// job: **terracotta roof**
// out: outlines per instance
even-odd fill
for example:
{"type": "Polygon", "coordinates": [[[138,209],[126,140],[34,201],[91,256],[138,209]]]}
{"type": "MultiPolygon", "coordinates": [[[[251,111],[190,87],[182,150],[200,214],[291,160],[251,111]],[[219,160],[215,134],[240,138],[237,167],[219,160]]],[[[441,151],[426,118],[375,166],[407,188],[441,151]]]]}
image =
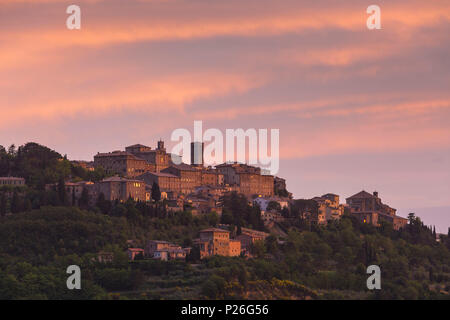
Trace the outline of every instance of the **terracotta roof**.
{"type": "Polygon", "coordinates": [[[198,170],[189,165],[184,163],[180,163],[182,164],[172,164],[171,167],[173,167],[179,170],[184,171],[194,171],[198,170]]]}
{"type": "Polygon", "coordinates": [[[104,179],[101,181],[99,182],[138,182],[136,181],[144,183],[143,182],[142,180],[134,179],[130,179],[117,176],[112,176],[114,177],[109,177],[104,179]]]}
{"type": "Polygon", "coordinates": [[[178,176],[171,174],[163,172],[147,172],[137,177],[139,178],[143,177],[147,175],[151,175],[159,177],[165,177],[178,178],[178,176]]]}
{"type": "Polygon", "coordinates": [[[150,148],[150,147],[140,144],[136,144],[132,145],[125,148],[132,148],[139,147],[150,148]]]}
{"type": "Polygon", "coordinates": [[[346,199],[352,199],[367,198],[369,199],[376,198],[375,196],[363,190],[363,191],[360,192],[346,199]]]}
{"type": "Polygon", "coordinates": [[[200,231],[200,233],[207,232],[219,232],[230,233],[230,231],[222,229],[216,228],[206,228],[208,229],[204,229],[200,231]]]}
{"type": "Polygon", "coordinates": [[[125,156],[130,157],[136,160],[146,161],[128,152],[124,151],[112,151],[114,152],[104,153],[99,153],[93,157],[116,157],[125,156]]]}
{"type": "Polygon", "coordinates": [[[11,181],[15,180],[15,181],[19,180],[21,181],[26,179],[19,177],[0,177],[1,180],[11,180],[11,181]]]}

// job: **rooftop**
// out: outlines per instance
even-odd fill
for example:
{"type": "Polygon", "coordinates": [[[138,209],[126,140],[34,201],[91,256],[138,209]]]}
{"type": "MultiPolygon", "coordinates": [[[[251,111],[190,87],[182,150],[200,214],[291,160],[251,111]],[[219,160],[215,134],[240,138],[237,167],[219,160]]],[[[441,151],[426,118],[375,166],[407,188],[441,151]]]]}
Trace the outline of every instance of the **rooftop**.
{"type": "Polygon", "coordinates": [[[171,167],[173,167],[179,170],[184,171],[194,171],[198,170],[193,167],[187,164],[183,163],[179,164],[172,164],[171,167]]]}
{"type": "Polygon", "coordinates": [[[363,190],[363,191],[360,192],[346,199],[358,199],[362,198],[371,199],[376,198],[375,196],[363,190]]]}
{"type": "Polygon", "coordinates": [[[206,228],[208,229],[204,229],[200,231],[200,233],[211,232],[217,232],[230,233],[230,231],[222,229],[216,228],[206,228]]]}
{"type": "Polygon", "coordinates": [[[112,151],[114,152],[102,153],[96,153],[98,154],[93,157],[122,157],[124,156],[134,158],[135,160],[139,160],[146,161],[128,152],[124,151],[112,151]]]}
{"type": "Polygon", "coordinates": [[[99,182],[139,182],[143,183],[143,181],[142,180],[134,179],[125,178],[117,176],[114,176],[106,178],[99,182]]]}

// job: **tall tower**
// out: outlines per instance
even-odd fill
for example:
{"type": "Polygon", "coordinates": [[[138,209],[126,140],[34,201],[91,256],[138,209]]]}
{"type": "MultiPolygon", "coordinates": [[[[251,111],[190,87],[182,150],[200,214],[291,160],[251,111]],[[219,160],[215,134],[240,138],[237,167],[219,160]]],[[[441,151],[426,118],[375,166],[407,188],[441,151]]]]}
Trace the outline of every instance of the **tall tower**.
{"type": "Polygon", "coordinates": [[[164,145],[164,141],[163,141],[160,139],[157,144],[157,149],[159,150],[163,150],[165,151],[164,145]]]}
{"type": "Polygon", "coordinates": [[[204,162],[204,157],[203,153],[204,147],[204,143],[202,142],[191,142],[191,165],[199,166],[203,166],[204,162]]]}

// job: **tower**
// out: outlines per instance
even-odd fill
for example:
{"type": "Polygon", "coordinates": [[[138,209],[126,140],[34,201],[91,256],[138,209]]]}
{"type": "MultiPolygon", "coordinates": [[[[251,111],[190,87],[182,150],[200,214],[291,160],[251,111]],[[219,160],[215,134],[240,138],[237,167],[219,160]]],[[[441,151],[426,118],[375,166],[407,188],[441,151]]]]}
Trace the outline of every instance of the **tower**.
{"type": "Polygon", "coordinates": [[[204,162],[204,157],[203,153],[204,147],[204,143],[202,142],[191,142],[191,165],[202,166],[203,166],[204,162]]]}
{"type": "Polygon", "coordinates": [[[164,141],[160,139],[157,144],[157,149],[159,150],[163,150],[165,151],[164,145],[164,141]]]}

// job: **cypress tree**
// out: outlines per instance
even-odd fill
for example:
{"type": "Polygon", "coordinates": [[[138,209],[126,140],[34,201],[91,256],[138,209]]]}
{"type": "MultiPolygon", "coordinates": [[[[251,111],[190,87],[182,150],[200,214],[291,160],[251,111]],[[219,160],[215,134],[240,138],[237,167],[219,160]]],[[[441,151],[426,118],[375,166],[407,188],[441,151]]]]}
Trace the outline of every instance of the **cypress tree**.
{"type": "Polygon", "coordinates": [[[17,192],[18,191],[14,191],[13,196],[11,202],[11,211],[12,213],[16,213],[21,212],[23,208],[22,208],[19,196],[17,192]]]}
{"type": "Polygon", "coordinates": [[[83,188],[79,201],[79,204],[80,208],[86,209],[89,205],[89,194],[87,188],[83,188]]]}
{"type": "Polygon", "coordinates": [[[154,201],[157,202],[161,200],[161,194],[159,186],[155,181],[152,186],[152,189],[151,196],[154,201]]]}
{"type": "Polygon", "coordinates": [[[60,177],[57,187],[58,196],[62,206],[67,204],[67,197],[65,187],[65,182],[63,177],[60,177]]]}
{"type": "Polygon", "coordinates": [[[7,207],[7,201],[5,193],[2,193],[0,197],[0,216],[2,216],[2,217],[6,215],[7,207]]]}

